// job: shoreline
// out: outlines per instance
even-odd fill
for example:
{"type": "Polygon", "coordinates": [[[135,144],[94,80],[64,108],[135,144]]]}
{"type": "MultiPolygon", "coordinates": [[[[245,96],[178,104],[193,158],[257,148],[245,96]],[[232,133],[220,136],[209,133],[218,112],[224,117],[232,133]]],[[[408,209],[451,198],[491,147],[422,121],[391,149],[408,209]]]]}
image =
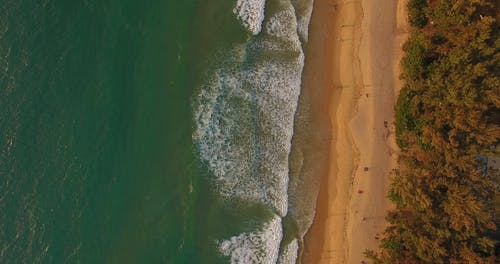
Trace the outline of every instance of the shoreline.
{"type": "Polygon", "coordinates": [[[319,58],[311,59],[315,63],[314,67],[324,74],[324,79],[319,82],[329,88],[328,119],[331,124],[331,135],[328,172],[321,176],[321,184],[317,202],[315,219],[304,240],[304,248],[300,263],[359,263],[364,260],[363,252],[367,249],[376,249],[378,245],[377,234],[382,233],[386,225],[385,216],[390,207],[390,203],[387,197],[390,171],[394,168],[398,152],[393,130],[394,106],[400,88],[402,84],[399,78],[399,63],[401,56],[401,46],[406,38],[406,24],[405,3],[385,0],[339,1],[315,0],[310,30],[311,45],[308,46],[308,51],[323,47],[326,51],[319,58]],[[325,38],[322,34],[329,34],[325,38]]]}

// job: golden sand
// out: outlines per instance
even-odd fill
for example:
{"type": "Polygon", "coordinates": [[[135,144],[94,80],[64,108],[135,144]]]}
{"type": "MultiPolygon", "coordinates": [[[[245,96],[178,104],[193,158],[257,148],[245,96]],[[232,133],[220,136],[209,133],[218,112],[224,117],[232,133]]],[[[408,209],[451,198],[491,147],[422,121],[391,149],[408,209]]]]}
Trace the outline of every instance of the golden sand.
{"type": "Polygon", "coordinates": [[[378,245],[377,235],[382,233],[386,225],[385,216],[390,206],[387,196],[390,171],[394,168],[398,150],[395,143],[393,123],[394,113],[394,104],[401,85],[399,63],[401,56],[401,47],[407,36],[407,27],[404,1],[386,0],[338,1],[330,0],[316,0],[310,27],[310,38],[307,52],[309,63],[319,71],[313,74],[305,72],[305,79],[317,79],[309,82],[329,90],[321,94],[328,94],[328,98],[317,98],[318,111],[328,112],[332,130],[332,137],[330,142],[329,167],[322,180],[314,223],[306,236],[304,249],[301,263],[360,263],[364,259],[363,252],[367,249],[376,249],[378,245]]]}

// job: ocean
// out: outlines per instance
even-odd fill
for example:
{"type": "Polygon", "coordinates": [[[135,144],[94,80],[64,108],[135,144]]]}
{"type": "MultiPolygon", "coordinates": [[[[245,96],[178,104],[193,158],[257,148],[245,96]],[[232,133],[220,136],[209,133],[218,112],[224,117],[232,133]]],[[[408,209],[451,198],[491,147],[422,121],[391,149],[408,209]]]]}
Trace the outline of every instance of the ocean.
{"type": "Polygon", "coordinates": [[[148,1],[118,0],[65,1],[61,0],[1,0],[0,9],[0,263],[295,263],[300,251],[303,236],[312,221],[316,189],[312,176],[301,173],[300,140],[294,139],[294,129],[307,122],[307,107],[300,104],[302,72],[313,0],[152,0],[148,1]]]}

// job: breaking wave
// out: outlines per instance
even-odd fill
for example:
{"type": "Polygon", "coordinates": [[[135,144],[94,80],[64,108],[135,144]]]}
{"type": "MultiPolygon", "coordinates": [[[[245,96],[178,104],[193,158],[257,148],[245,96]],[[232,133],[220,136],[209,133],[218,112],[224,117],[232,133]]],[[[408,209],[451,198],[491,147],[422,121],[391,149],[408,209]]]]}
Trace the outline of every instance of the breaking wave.
{"type": "Polygon", "coordinates": [[[221,254],[230,258],[231,263],[279,263],[294,263],[297,254],[298,244],[295,240],[280,254],[280,244],[283,236],[282,219],[288,214],[288,194],[289,172],[289,157],[294,124],[294,115],[297,107],[301,86],[301,79],[304,62],[303,42],[307,40],[307,26],[312,8],[312,0],[254,0],[238,0],[232,10],[243,27],[254,35],[244,43],[236,43],[214,55],[213,60],[214,67],[206,72],[205,79],[193,99],[194,125],[193,139],[202,162],[209,171],[212,188],[223,200],[230,201],[242,200],[263,205],[273,212],[274,216],[271,221],[264,223],[254,231],[242,233],[236,236],[217,242],[221,254]]]}
{"type": "Polygon", "coordinates": [[[295,263],[295,262],[297,258],[299,247],[297,239],[295,239],[287,245],[285,246],[283,250],[279,256],[277,263],[280,264],[284,264],[295,263]]]}
{"type": "Polygon", "coordinates": [[[277,263],[279,250],[279,242],[277,245],[276,241],[281,241],[282,236],[281,217],[275,216],[271,221],[267,223],[260,229],[252,232],[244,233],[230,238],[219,243],[219,249],[222,255],[230,257],[231,263],[245,264],[262,263],[277,263]]]}
{"type": "Polygon", "coordinates": [[[261,30],[261,25],[264,19],[265,0],[237,0],[236,6],[234,7],[233,12],[237,17],[245,28],[251,32],[256,36],[261,30]]]}

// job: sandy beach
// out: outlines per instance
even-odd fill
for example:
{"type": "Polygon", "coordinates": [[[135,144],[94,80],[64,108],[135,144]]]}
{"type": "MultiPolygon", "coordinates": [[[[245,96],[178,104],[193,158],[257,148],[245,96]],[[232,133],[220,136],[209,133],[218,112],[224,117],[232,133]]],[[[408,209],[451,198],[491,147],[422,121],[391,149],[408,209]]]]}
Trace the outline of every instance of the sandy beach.
{"type": "MultiPolygon", "coordinates": [[[[316,0],[310,27],[310,42],[308,46],[309,63],[314,65],[320,72],[314,77],[319,79],[316,85],[320,85],[329,90],[322,94],[328,94],[327,112],[331,128],[331,135],[328,170],[322,178],[315,220],[305,239],[304,249],[302,253],[302,263],[361,263],[364,259],[363,252],[367,249],[376,249],[378,244],[377,237],[386,227],[385,216],[387,211],[391,206],[387,196],[390,173],[395,165],[398,150],[395,143],[393,123],[394,113],[394,104],[401,86],[399,64],[401,56],[401,46],[407,36],[405,1],[383,0],[341,1],[337,0],[316,0]]],[[[318,105],[325,105],[323,99],[318,99],[318,105]]]]}

